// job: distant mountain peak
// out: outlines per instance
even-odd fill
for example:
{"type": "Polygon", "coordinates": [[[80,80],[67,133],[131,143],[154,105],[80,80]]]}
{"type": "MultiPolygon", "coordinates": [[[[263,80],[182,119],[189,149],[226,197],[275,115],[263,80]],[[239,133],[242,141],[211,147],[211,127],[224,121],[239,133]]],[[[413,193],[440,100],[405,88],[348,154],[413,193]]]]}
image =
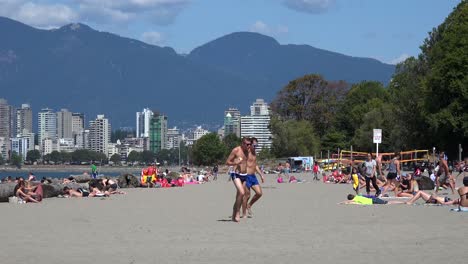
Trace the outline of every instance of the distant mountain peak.
{"type": "Polygon", "coordinates": [[[57,30],[62,31],[73,31],[77,32],[82,31],[94,31],[92,28],[87,25],[80,23],[72,23],[61,27],[57,30]]]}

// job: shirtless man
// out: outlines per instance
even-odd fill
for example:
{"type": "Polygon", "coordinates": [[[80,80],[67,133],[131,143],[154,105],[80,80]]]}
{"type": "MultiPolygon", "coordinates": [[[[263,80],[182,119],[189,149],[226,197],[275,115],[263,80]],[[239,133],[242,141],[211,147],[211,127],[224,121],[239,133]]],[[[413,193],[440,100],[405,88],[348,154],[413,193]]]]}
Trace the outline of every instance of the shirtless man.
{"type": "Polygon", "coordinates": [[[440,184],[444,185],[448,182],[452,191],[452,194],[454,194],[455,184],[454,180],[451,175],[448,166],[447,162],[444,157],[444,152],[441,152],[439,156],[439,169],[436,175],[436,179],[435,180],[436,184],[436,188],[435,192],[437,193],[439,189],[440,184]]]}
{"type": "Polygon", "coordinates": [[[251,139],[243,136],[241,146],[238,146],[233,149],[227,159],[226,165],[231,166],[235,166],[235,173],[231,174],[231,178],[233,182],[236,189],[236,197],[235,202],[233,208],[232,221],[236,222],[240,222],[240,210],[244,197],[245,193],[244,182],[246,181],[248,161],[247,157],[248,157],[252,143],[251,144],[251,139]]]}
{"type": "Polygon", "coordinates": [[[251,208],[255,202],[261,198],[262,194],[262,190],[260,185],[255,174],[257,172],[261,177],[262,184],[264,181],[264,176],[262,172],[257,165],[255,148],[256,149],[258,143],[257,139],[253,137],[251,140],[251,146],[250,151],[248,155],[247,166],[247,173],[246,180],[244,184],[245,189],[245,193],[243,202],[242,206],[243,212],[243,216],[244,218],[248,216],[250,218],[253,216],[251,208]],[[250,189],[254,190],[255,194],[252,199],[248,203],[250,196],[250,189]]]}

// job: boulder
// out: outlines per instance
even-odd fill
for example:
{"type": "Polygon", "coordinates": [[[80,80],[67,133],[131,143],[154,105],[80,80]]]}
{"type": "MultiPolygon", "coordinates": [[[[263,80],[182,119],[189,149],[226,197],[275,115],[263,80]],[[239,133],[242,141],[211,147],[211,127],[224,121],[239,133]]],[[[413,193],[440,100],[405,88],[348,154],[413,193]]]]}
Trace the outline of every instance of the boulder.
{"type": "Polygon", "coordinates": [[[117,180],[118,184],[121,188],[133,188],[140,187],[140,182],[139,178],[131,174],[121,174],[117,180]]]}
{"type": "Polygon", "coordinates": [[[419,190],[433,190],[435,188],[435,184],[434,183],[429,177],[423,176],[418,179],[417,178],[418,187],[419,185],[419,190]]]}

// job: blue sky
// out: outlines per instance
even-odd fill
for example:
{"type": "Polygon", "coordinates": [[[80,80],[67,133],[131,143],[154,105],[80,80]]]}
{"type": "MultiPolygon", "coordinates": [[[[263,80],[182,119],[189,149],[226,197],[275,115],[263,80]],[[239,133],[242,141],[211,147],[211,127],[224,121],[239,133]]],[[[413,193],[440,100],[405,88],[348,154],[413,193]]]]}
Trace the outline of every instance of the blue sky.
{"type": "Polygon", "coordinates": [[[85,23],[98,30],[111,32],[123,36],[137,39],[160,46],[170,46],[180,53],[187,53],[198,46],[227,34],[239,31],[253,31],[274,37],[282,44],[304,44],[353,56],[375,58],[387,63],[396,63],[409,56],[416,56],[419,52],[419,47],[431,29],[443,22],[460,0],[0,0],[0,16],[5,16],[38,28],[52,28],[75,22],[85,23]]]}

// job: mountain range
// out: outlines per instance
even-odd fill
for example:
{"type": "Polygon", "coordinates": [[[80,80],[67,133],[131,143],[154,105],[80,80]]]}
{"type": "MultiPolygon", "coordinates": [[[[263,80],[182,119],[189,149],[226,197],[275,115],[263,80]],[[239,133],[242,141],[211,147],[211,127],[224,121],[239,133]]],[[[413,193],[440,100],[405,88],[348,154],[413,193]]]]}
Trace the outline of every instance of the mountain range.
{"type": "Polygon", "coordinates": [[[312,73],[319,73],[329,80],[346,80],[349,84],[371,79],[388,84],[396,66],[380,62],[374,59],[353,57],[304,45],[281,45],[273,38],[253,32],[239,32],[226,35],[196,48],[187,55],[177,54],[171,47],[161,47],[106,32],[101,32],[79,23],[66,25],[57,29],[48,30],[38,29],[4,17],[0,18],[0,98],[5,98],[12,106],[30,102],[35,112],[47,107],[57,110],[67,108],[71,111],[85,113],[87,120],[94,119],[98,113],[109,117],[114,128],[135,125],[135,113],[146,107],[167,115],[170,125],[222,123],[224,110],[230,107],[236,107],[244,114],[248,114],[249,106],[258,98],[263,98],[268,102],[275,98],[277,92],[291,80],[312,73]]]}

